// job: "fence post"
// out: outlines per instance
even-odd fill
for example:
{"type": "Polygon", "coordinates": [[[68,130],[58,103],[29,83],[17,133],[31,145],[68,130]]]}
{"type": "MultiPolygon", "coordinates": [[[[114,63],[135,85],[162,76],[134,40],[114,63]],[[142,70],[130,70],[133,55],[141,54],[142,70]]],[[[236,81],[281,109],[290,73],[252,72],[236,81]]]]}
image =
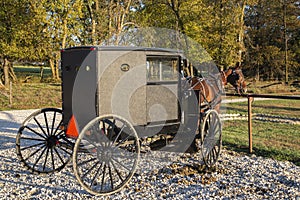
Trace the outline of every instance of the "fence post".
{"type": "Polygon", "coordinates": [[[253,97],[249,96],[247,96],[248,100],[248,127],[249,143],[249,153],[252,153],[253,152],[252,139],[252,107],[253,97]]]}
{"type": "Polygon", "coordinates": [[[11,108],[12,106],[12,83],[10,80],[9,87],[9,104],[11,108]]]}

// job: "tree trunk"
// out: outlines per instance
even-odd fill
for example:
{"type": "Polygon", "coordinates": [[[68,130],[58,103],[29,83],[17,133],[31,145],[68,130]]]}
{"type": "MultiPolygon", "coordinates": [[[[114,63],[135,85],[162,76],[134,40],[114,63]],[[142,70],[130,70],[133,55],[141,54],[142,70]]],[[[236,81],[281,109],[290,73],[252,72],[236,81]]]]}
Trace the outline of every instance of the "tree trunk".
{"type": "Polygon", "coordinates": [[[5,86],[9,86],[9,62],[6,58],[4,59],[3,68],[4,80],[4,84],[5,86]]]}
{"type": "Polygon", "coordinates": [[[2,64],[1,63],[0,70],[0,86],[4,86],[4,77],[2,64]]]}
{"type": "Polygon", "coordinates": [[[239,47],[238,60],[240,66],[242,62],[242,54],[245,50],[244,39],[244,31],[245,33],[244,26],[245,9],[246,7],[246,1],[243,1],[241,4],[241,11],[240,15],[241,13],[239,24],[240,28],[239,26],[239,36],[238,40],[239,44],[239,47]]]}
{"type": "Polygon", "coordinates": [[[287,28],[287,15],[286,17],[287,13],[287,7],[286,3],[287,4],[286,0],[284,0],[283,3],[283,13],[284,11],[283,15],[284,31],[284,46],[285,56],[284,60],[285,66],[285,84],[289,85],[288,84],[288,45],[287,28]]]}
{"type": "Polygon", "coordinates": [[[55,79],[55,68],[54,61],[51,57],[49,60],[49,64],[51,69],[52,77],[52,79],[55,79]]]}
{"type": "Polygon", "coordinates": [[[60,60],[60,54],[58,53],[56,53],[55,62],[56,63],[55,66],[55,80],[59,80],[60,79],[59,74],[60,60]]]}
{"type": "Polygon", "coordinates": [[[108,22],[108,39],[107,41],[109,46],[110,44],[110,38],[112,37],[113,31],[113,26],[112,28],[113,20],[113,15],[112,10],[113,6],[111,1],[109,0],[108,3],[108,11],[107,9],[109,19],[108,22]]]}
{"type": "Polygon", "coordinates": [[[44,67],[42,65],[40,68],[40,81],[41,83],[44,77],[44,67]]]}
{"type": "Polygon", "coordinates": [[[17,82],[17,77],[14,72],[12,63],[9,63],[9,77],[14,81],[12,82],[17,82]]]}
{"type": "Polygon", "coordinates": [[[67,23],[68,23],[66,19],[63,19],[63,26],[62,24],[63,28],[62,41],[61,47],[62,49],[66,48],[66,44],[67,34],[67,23]]]}

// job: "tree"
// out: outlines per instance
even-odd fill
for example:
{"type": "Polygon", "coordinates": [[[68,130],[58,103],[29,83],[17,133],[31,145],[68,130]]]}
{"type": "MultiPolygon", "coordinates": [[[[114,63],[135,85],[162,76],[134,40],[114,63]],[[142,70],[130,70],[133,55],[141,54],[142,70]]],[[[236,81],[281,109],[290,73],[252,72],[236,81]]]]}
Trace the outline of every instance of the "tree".
{"type": "MultiPolygon", "coordinates": [[[[4,85],[8,86],[10,79],[17,82],[17,79],[14,73],[13,68],[12,61],[16,60],[25,59],[28,55],[28,50],[25,45],[28,43],[29,30],[27,29],[30,21],[30,17],[31,13],[29,1],[25,0],[4,0],[0,2],[0,36],[1,34],[0,43],[0,49],[1,69],[3,73],[4,77],[4,85]]],[[[0,79],[1,85],[2,83],[2,79],[0,79]]]]}
{"type": "Polygon", "coordinates": [[[246,64],[249,68],[249,71],[253,70],[253,64],[256,65],[256,75],[258,80],[262,74],[267,79],[271,79],[275,78],[279,79],[283,79],[286,73],[285,67],[293,63],[293,68],[298,67],[296,64],[295,55],[288,47],[292,41],[296,48],[295,37],[300,27],[299,20],[299,2],[294,0],[276,0],[271,4],[265,0],[260,0],[258,3],[247,8],[246,13],[247,37],[247,42],[248,54],[246,64]],[[269,57],[273,57],[275,59],[266,59],[266,54],[270,54],[269,57]]]}

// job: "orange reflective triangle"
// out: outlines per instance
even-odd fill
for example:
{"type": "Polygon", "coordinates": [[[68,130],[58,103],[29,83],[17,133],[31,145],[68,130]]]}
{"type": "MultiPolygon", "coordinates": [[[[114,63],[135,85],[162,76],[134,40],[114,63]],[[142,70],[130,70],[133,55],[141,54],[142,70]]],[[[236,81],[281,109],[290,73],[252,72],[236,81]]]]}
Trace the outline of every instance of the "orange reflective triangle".
{"type": "Polygon", "coordinates": [[[77,123],[76,119],[75,118],[73,114],[69,122],[66,133],[66,136],[73,138],[77,138],[79,134],[78,132],[77,123]]]}

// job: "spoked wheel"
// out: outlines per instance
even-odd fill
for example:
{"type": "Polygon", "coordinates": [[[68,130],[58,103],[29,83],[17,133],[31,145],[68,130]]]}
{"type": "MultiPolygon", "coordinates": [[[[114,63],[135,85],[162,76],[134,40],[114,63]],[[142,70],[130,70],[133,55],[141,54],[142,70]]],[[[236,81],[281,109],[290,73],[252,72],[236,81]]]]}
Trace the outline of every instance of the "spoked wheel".
{"type": "Polygon", "coordinates": [[[221,122],[218,114],[217,111],[213,110],[209,110],[206,114],[205,118],[203,120],[201,134],[202,141],[202,145],[201,147],[203,159],[205,163],[208,167],[212,167],[217,161],[220,154],[221,149],[222,137],[222,131],[221,122]]]}
{"type": "Polygon", "coordinates": [[[52,108],[47,108],[36,111],[32,114],[24,121],[22,125],[19,129],[16,139],[16,148],[17,154],[22,163],[30,170],[37,173],[50,173],[61,170],[67,164],[71,157],[72,153],[72,142],[68,140],[65,136],[64,130],[62,128],[62,112],[60,109],[52,108]]]}
{"type": "Polygon", "coordinates": [[[114,193],[118,191],[128,183],[132,177],[136,169],[138,163],[140,152],[140,146],[138,137],[136,132],[132,125],[126,120],[121,117],[114,115],[106,115],[95,118],[84,127],[76,141],[73,156],[73,162],[74,172],[77,179],[84,189],[90,193],[96,195],[106,195],[114,193]]]}

